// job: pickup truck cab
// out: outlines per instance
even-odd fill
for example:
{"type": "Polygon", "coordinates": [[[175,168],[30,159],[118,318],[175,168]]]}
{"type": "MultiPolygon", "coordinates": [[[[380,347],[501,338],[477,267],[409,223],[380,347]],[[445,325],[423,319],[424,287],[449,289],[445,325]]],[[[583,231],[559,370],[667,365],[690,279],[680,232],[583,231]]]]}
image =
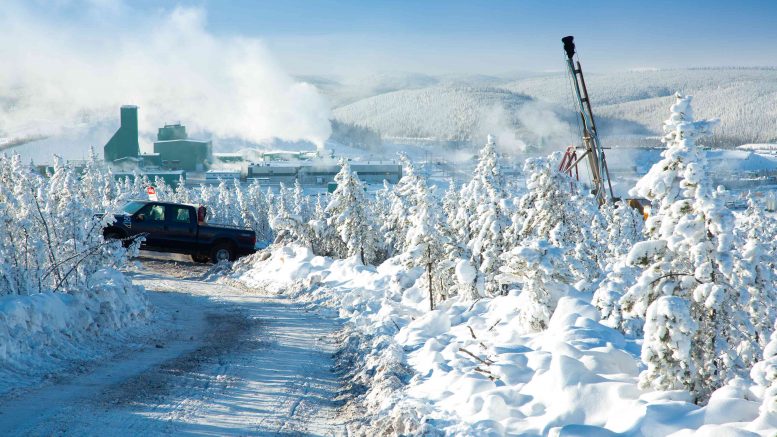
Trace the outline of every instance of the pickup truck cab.
{"type": "Polygon", "coordinates": [[[103,234],[106,239],[123,239],[128,241],[142,234],[145,238],[141,245],[142,250],[174,253],[189,254],[195,262],[206,262],[210,260],[214,263],[225,260],[233,261],[238,257],[255,252],[256,234],[252,229],[225,225],[212,225],[205,222],[205,210],[203,206],[154,201],[134,200],[124,205],[119,213],[114,214],[115,222],[103,229],[103,234]]]}

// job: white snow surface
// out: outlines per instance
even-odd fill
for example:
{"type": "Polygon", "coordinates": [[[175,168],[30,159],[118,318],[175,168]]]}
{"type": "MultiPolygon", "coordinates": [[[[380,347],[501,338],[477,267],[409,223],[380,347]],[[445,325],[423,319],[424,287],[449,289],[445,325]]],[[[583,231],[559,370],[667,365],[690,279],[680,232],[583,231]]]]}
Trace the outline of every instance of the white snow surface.
{"type": "MultiPolygon", "coordinates": [[[[101,285],[98,298],[43,294],[0,303],[3,317],[27,318],[32,339],[26,342],[25,358],[18,358],[16,363],[52,373],[46,378],[13,379],[21,373],[4,361],[0,367],[4,393],[0,398],[0,435],[98,435],[103,436],[196,435],[346,435],[345,425],[337,422],[342,381],[333,368],[340,324],[334,312],[324,308],[311,308],[262,289],[249,289],[218,281],[219,272],[188,262],[176,263],[144,259],[130,275],[134,283],[127,290],[138,293],[138,301],[124,300],[134,308],[147,308],[145,322],[123,330],[116,320],[108,324],[99,311],[92,314],[83,309],[103,309],[122,289],[101,285]]],[[[117,304],[115,313],[132,314],[117,304]]]]}
{"type": "Polygon", "coordinates": [[[142,287],[136,286],[116,270],[104,270],[95,275],[93,279],[96,285],[85,290],[69,292],[46,292],[26,296],[8,295],[0,297],[0,396],[12,389],[32,384],[72,366],[74,362],[94,360],[104,355],[107,344],[118,344],[126,339],[128,329],[142,324],[149,315],[147,303],[142,287]]]}
{"type": "MultiPolygon", "coordinates": [[[[288,246],[255,255],[238,268],[234,277],[245,284],[299,294],[318,304],[337,308],[350,327],[355,381],[364,381],[366,389],[360,400],[373,420],[371,431],[392,434],[613,436],[776,435],[775,418],[759,411],[764,390],[750,381],[736,379],[714,393],[707,406],[694,405],[686,391],[663,392],[644,390],[638,384],[638,376],[643,367],[639,357],[640,345],[599,322],[599,311],[589,303],[590,297],[582,295],[561,298],[546,331],[523,336],[515,314],[521,299],[517,293],[470,302],[454,300],[442,302],[431,312],[425,290],[416,286],[420,271],[404,271],[402,259],[393,258],[376,267],[363,266],[355,259],[335,260],[314,255],[307,248],[288,246]]],[[[654,244],[645,251],[659,249],[654,244]]]]}

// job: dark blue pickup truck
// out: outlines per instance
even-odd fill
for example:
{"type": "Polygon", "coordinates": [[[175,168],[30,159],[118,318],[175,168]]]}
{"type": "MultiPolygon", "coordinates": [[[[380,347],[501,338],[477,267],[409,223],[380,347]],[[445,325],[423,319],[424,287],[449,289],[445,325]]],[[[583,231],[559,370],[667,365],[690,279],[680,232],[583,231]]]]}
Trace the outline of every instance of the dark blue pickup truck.
{"type": "Polygon", "coordinates": [[[137,236],[142,235],[146,238],[140,247],[144,250],[189,254],[195,262],[217,262],[225,260],[233,261],[238,257],[255,252],[256,234],[252,229],[223,225],[213,225],[205,223],[205,210],[203,206],[163,202],[138,200],[129,202],[122,207],[121,212],[114,214],[115,222],[103,229],[103,234],[106,239],[121,239],[128,241],[137,236]]]}

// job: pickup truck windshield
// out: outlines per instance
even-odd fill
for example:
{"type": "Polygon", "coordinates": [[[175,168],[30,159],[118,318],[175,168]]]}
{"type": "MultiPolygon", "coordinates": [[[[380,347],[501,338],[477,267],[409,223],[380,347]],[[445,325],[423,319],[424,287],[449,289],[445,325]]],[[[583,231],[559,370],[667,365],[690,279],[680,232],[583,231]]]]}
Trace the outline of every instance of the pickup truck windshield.
{"type": "Polygon", "coordinates": [[[143,207],[147,203],[134,201],[126,204],[122,207],[122,211],[127,214],[132,215],[134,214],[143,207]]]}

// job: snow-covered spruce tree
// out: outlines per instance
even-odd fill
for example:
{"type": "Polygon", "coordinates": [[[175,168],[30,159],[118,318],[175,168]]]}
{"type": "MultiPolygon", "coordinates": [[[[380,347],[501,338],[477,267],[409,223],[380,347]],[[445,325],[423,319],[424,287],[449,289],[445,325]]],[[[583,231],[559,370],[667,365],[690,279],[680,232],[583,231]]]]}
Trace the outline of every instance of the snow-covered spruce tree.
{"type": "Polygon", "coordinates": [[[215,206],[217,199],[217,194],[215,190],[212,185],[203,183],[195,190],[193,190],[192,195],[201,204],[207,206],[206,220],[211,223],[212,220],[215,206]]]}
{"type": "Polygon", "coordinates": [[[456,214],[460,199],[460,194],[459,189],[453,179],[450,179],[448,183],[448,188],[443,196],[442,207],[444,218],[448,226],[453,230],[453,225],[456,218],[456,214]]]}
{"type": "Polygon", "coordinates": [[[365,193],[365,189],[358,177],[351,169],[347,160],[341,160],[341,169],[335,177],[337,187],[333,193],[329,204],[326,209],[327,224],[334,228],[345,249],[345,253],[337,254],[342,257],[357,256],[363,264],[372,263],[377,245],[377,237],[368,213],[368,204],[365,193]]]}
{"type": "Polygon", "coordinates": [[[534,239],[525,245],[517,247],[502,255],[504,264],[500,269],[500,273],[497,279],[503,283],[517,283],[522,284],[521,305],[518,309],[518,316],[525,332],[536,332],[546,329],[559,298],[569,293],[573,276],[570,272],[562,249],[543,239],[534,239]]]}
{"type": "Polygon", "coordinates": [[[417,205],[417,186],[423,182],[417,172],[413,163],[406,154],[400,153],[400,159],[403,169],[402,177],[387,196],[388,208],[387,215],[383,221],[381,232],[383,236],[383,244],[389,257],[405,251],[408,243],[407,236],[408,230],[412,224],[409,219],[411,210],[417,205]]]}
{"type": "Polygon", "coordinates": [[[180,175],[173,194],[173,201],[179,203],[193,203],[192,192],[186,187],[186,183],[183,175],[180,175]]]}
{"type": "Polygon", "coordinates": [[[239,220],[240,214],[237,208],[237,204],[234,200],[234,190],[230,190],[225,179],[220,179],[217,189],[217,201],[213,208],[214,208],[213,220],[216,223],[237,225],[241,222],[239,220]]]}
{"type": "Polygon", "coordinates": [[[310,234],[310,246],[315,254],[325,256],[333,256],[346,252],[346,248],[338,236],[335,228],[328,223],[326,209],[325,205],[327,204],[326,195],[319,194],[317,196],[311,219],[307,223],[310,234]]]}
{"type": "MultiPolygon", "coordinates": [[[[765,215],[763,210],[750,197],[748,210],[744,213],[748,219],[745,225],[746,231],[745,239],[735,262],[732,285],[735,289],[740,291],[740,298],[746,301],[745,305],[749,314],[750,326],[753,331],[754,342],[757,346],[749,356],[742,351],[747,364],[760,359],[760,350],[764,347],[771,336],[775,321],[777,317],[777,291],[775,287],[773,266],[774,256],[769,254],[767,246],[773,244],[773,240],[768,235],[773,232],[773,220],[765,215]]],[[[742,326],[742,330],[749,326],[742,326]]]]}
{"type": "Polygon", "coordinates": [[[276,199],[275,201],[276,196],[270,187],[268,187],[265,195],[265,199],[267,203],[267,213],[268,219],[275,216],[276,208],[276,199]]]}
{"type": "Polygon", "coordinates": [[[607,263],[615,262],[627,255],[633,245],[637,242],[643,239],[644,218],[640,212],[624,201],[620,201],[613,204],[605,204],[600,209],[606,222],[606,235],[603,241],[606,241],[606,250],[605,254],[607,263]]]}
{"type": "Polygon", "coordinates": [[[439,213],[439,206],[433,192],[423,180],[415,186],[416,191],[415,196],[417,203],[412,210],[411,223],[407,235],[407,244],[408,248],[405,253],[408,267],[421,267],[425,270],[424,279],[428,293],[431,311],[439,297],[435,296],[435,274],[445,250],[443,234],[440,230],[444,222],[439,213]]]}
{"type": "Polygon", "coordinates": [[[480,152],[479,159],[471,180],[462,188],[458,212],[454,225],[470,253],[470,262],[476,268],[477,274],[474,284],[479,294],[496,295],[502,291],[501,284],[494,279],[502,262],[500,257],[504,251],[504,231],[509,225],[503,176],[500,168],[499,159],[493,137],[489,136],[486,144],[480,152]]]}
{"type": "MultiPolygon", "coordinates": [[[[391,204],[396,196],[393,187],[384,179],[382,188],[376,191],[373,199],[370,203],[370,212],[373,218],[375,229],[378,229],[380,234],[389,229],[391,204]]],[[[390,243],[386,242],[385,238],[381,238],[376,249],[376,262],[379,263],[385,260],[389,257],[389,252],[394,250],[390,243]]]]}
{"type": "Polygon", "coordinates": [[[250,184],[246,190],[242,190],[242,186],[238,187],[239,181],[235,180],[236,199],[237,207],[241,220],[243,226],[251,227],[256,233],[258,241],[269,242],[273,236],[270,230],[269,219],[267,215],[267,203],[261,189],[259,182],[255,180],[250,184]]]}
{"type": "Polygon", "coordinates": [[[468,250],[458,237],[458,232],[454,228],[459,202],[459,191],[452,178],[442,200],[442,215],[439,227],[443,245],[442,259],[437,263],[435,277],[434,293],[441,301],[457,295],[466,299],[479,297],[473,283],[477,276],[471,264],[468,250]]]}
{"type": "Polygon", "coordinates": [[[82,173],[80,177],[81,183],[79,187],[79,197],[83,199],[87,205],[91,205],[94,209],[103,210],[108,210],[115,206],[118,195],[118,191],[112,175],[109,171],[105,164],[97,155],[91,146],[89,149],[89,157],[86,162],[82,173]]]}
{"type": "MultiPolygon", "coordinates": [[[[275,233],[275,244],[296,242],[305,246],[309,246],[309,239],[307,235],[308,230],[306,223],[298,213],[287,209],[287,202],[279,201],[275,216],[272,219],[272,227],[275,233]]],[[[288,190],[281,192],[288,195],[288,190]]]]}
{"type": "Polygon", "coordinates": [[[640,374],[640,384],[644,387],[650,387],[662,390],[681,390],[693,386],[698,370],[691,356],[691,350],[693,339],[699,329],[690,313],[688,300],[675,296],[661,296],[649,306],[645,322],[645,337],[641,354],[642,360],[648,368],[640,374]]]}
{"type": "MultiPolygon", "coordinates": [[[[693,394],[697,402],[704,404],[712,391],[743,370],[743,363],[737,352],[752,340],[745,337],[740,327],[748,321],[741,303],[743,291],[731,287],[733,217],[710,186],[705,170],[705,157],[694,142],[697,137],[708,132],[716,124],[715,120],[693,121],[689,98],[678,95],[671,109],[671,117],[664,123],[666,149],[662,154],[663,159],[652,167],[648,174],[638,181],[630,195],[648,198],[652,203],[651,214],[646,223],[646,234],[652,240],[639,244],[642,248],[663,247],[651,254],[631,252],[629,256],[645,266],[637,281],[620,300],[624,317],[644,320],[648,312],[657,313],[650,309],[662,296],[673,296],[686,302],[695,327],[691,334],[690,353],[677,359],[690,360],[682,365],[691,370],[690,377],[682,382],[682,386],[693,394]]],[[[646,362],[651,369],[642,379],[644,385],[662,389],[668,387],[662,382],[674,378],[668,372],[673,370],[654,363],[646,362]]],[[[661,338],[668,328],[657,322],[645,330],[645,338],[661,338]]],[[[681,315],[665,314],[661,320],[673,320],[681,315]]],[[[683,306],[670,305],[669,310],[683,306]]],[[[651,347],[646,340],[643,348],[651,347]]],[[[660,355],[643,354],[647,357],[660,355]]]]}
{"type": "Polygon", "coordinates": [[[256,229],[265,241],[270,241],[272,238],[272,231],[269,222],[270,207],[271,201],[264,194],[258,181],[254,180],[249,187],[248,192],[249,199],[248,203],[250,210],[254,217],[256,229]]]}
{"type": "Polygon", "coordinates": [[[156,176],[153,184],[155,188],[157,197],[160,201],[172,201],[174,194],[174,190],[171,186],[167,184],[163,178],[156,176]]]}
{"type": "Polygon", "coordinates": [[[777,420],[773,419],[777,416],[777,329],[773,329],[770,339],[763,351],[763,359],[754,365],[750,373],[752,379],[762,391],[762,404],[760,410],[762,420],[771,421],[771,427],[777,426],[777,420]]]}
{"type": "Polygon", "coordinates": [[[298,178],[295,180],[292,199],[292,213],[296,216],[300,218],[301,222],[306,223],[310,218],[310,202],[309,197],[304,194],[304,190],[298,178]]]}
{"type": "Polygon", "coordinates": [[[603,259],[605,276],[594,293],[592,303],[602,312],[602,322],[614,328],[629,331],[623,323],[620,300],[627,289],[633,285],[641,271],[640,267],[629,262],[627,256],[633,245],[642,239],[643,219],[639,212],[624,202],[618,202],[614,205],[606,204],[600,208],[607,223],[605,240],[606,248],[603,259]]]}
{"type": "Polygon", "coordinates": [[[293,206],[294,198],[293,191],[286,186],[282,181],[279,185],[278,195],[274,197],[275,203],[275,213],[273,217],[277,216],[280,210],[283,209],[287,211],[294,211],[294,204],[293,206]]]}
{"type": "Polygon", "coordinates": [[[513,244],[521,244],[523,240],[545,239],[563,250],[571,270],[575,276],[575,281],[581,281],[580,288],[585,289],[587,285],[595,282],[600,276],[600,261],[604,255],[601,250],[605,242],[596,240],[601,234],[595,234],[592,230],[593,226],[603,227],[597,202],[594,197],[579,194],[579,186],[567,176],[556,170],[560,154],[554,154],[547,158],[533,158],[526,161],[523,171],[528,175],[527,184],[527,192],[520,199],[513,218],[513,229],[507,230],[513,244]]]}

